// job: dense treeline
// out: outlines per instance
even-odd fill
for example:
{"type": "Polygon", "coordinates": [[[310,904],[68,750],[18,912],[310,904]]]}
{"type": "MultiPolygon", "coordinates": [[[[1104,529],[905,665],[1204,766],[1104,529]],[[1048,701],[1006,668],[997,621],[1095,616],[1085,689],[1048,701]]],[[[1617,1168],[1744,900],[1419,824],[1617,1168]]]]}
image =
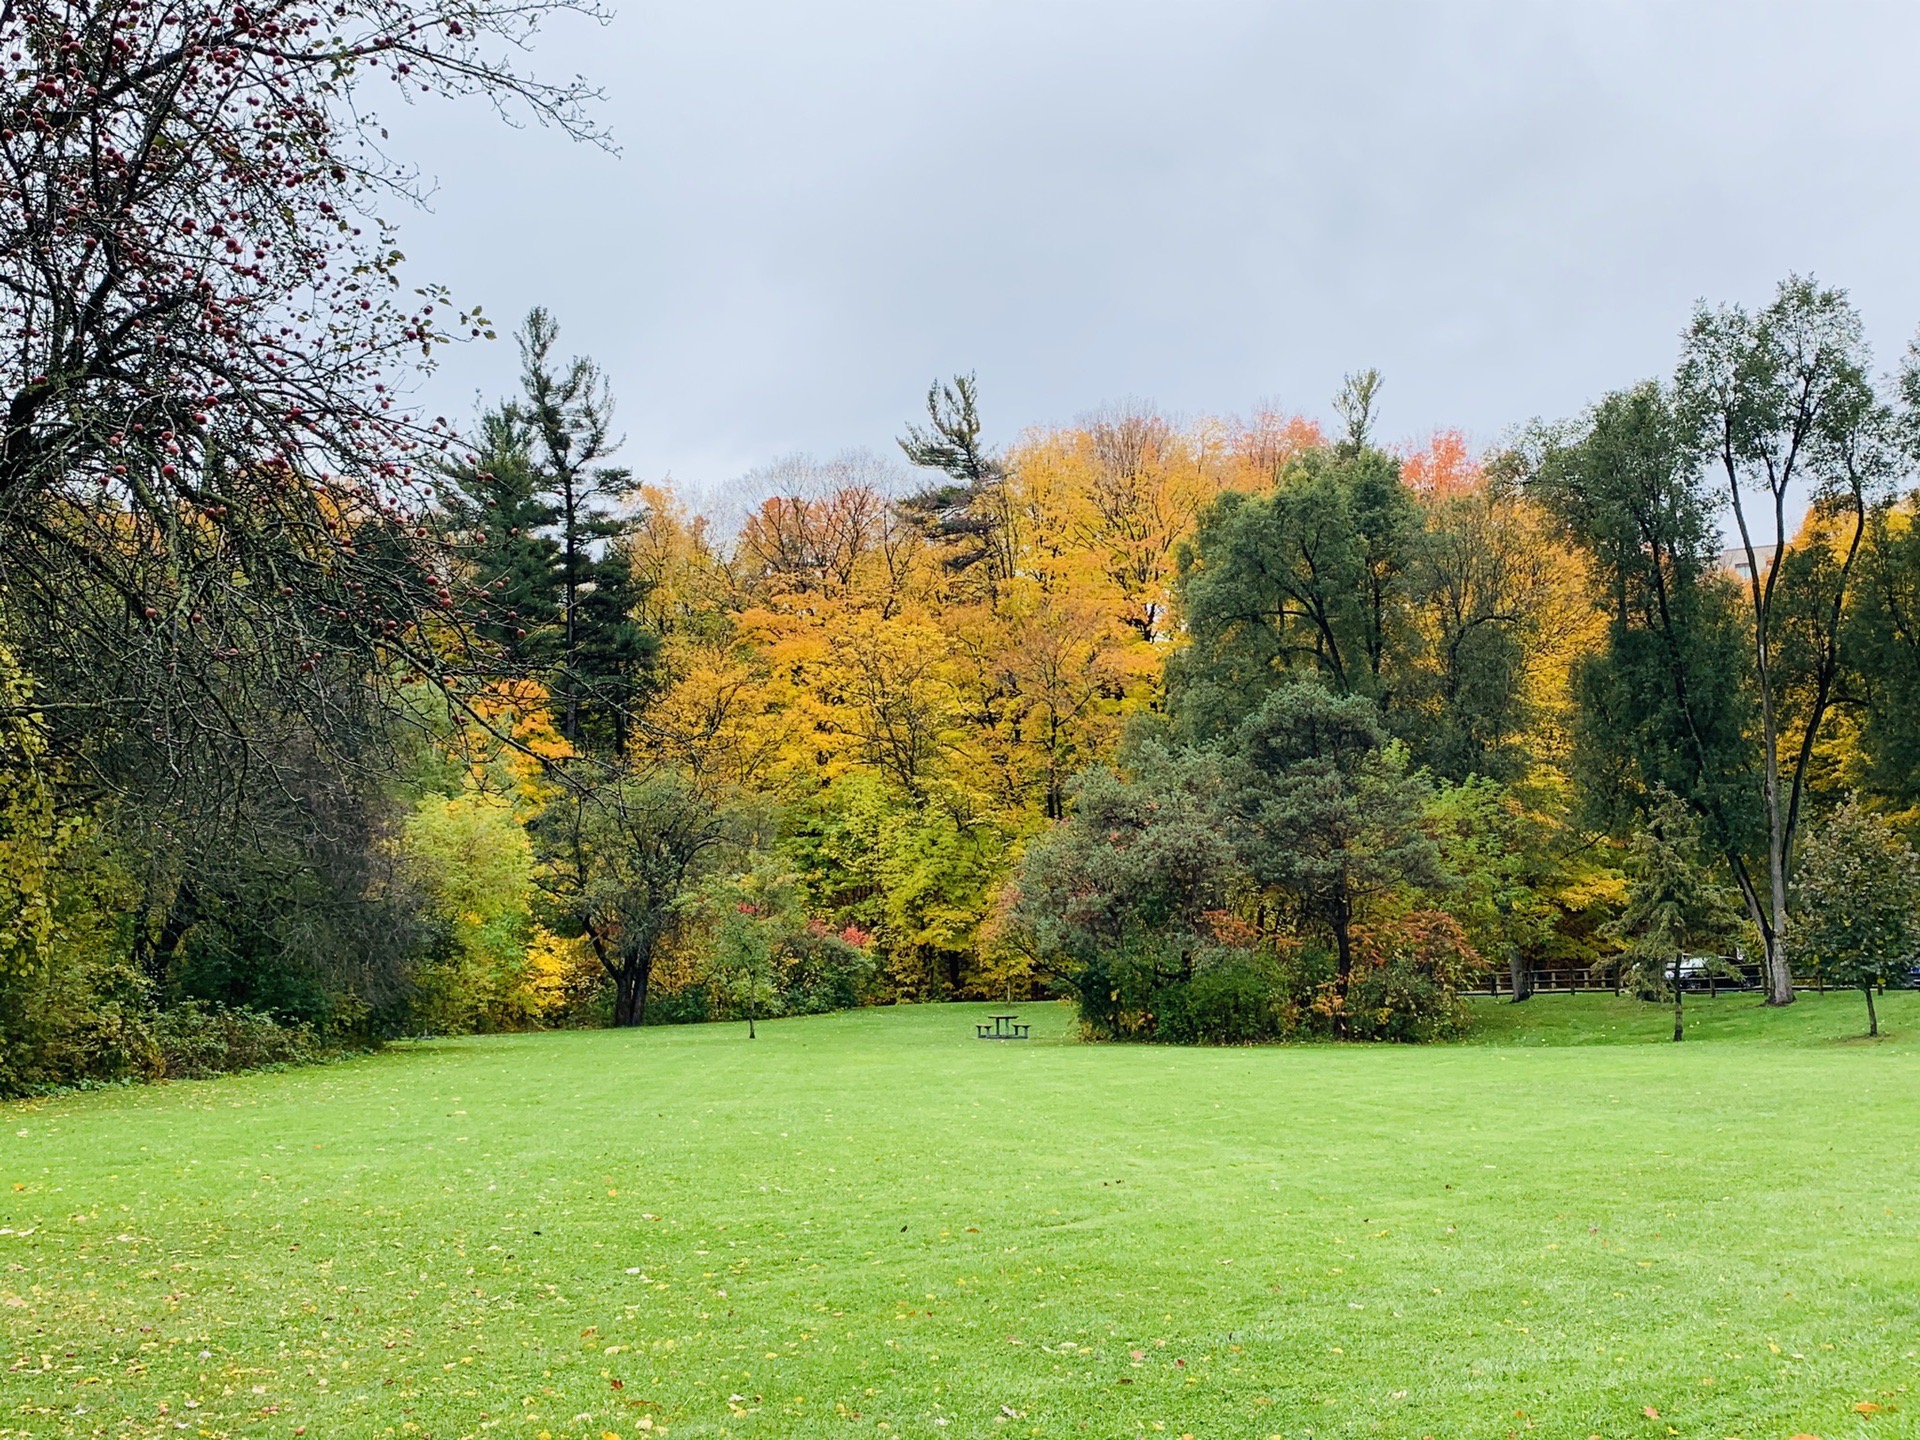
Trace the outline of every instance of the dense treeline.
{"type": "Polygon", "coordinates": [[[496,95],[584,134],[576,100],[487,61],[486,37],[520,38],[542,7],[281,6],[263,14],[34,1],[0,21],[23,58],[7,81],[0,316],[6,347],[0,477],[0,1088],[219,1070],[409,1034],[799,1013],[876,1002],[1061,994],[1098,1036],[1239,1042],[1307,1033],[1419,1040],[1455,1028],[1468,982],[1575,967],[1678,1002],[1700,955],[1750,954],[1780,1004],[1808,977],[1871,990],[1914,962],[1920,574],[1910,489],[1920,442],[1920,361],[1879,382],[1845,295],[1791,279],[1762,310],[1701,309],[1674,371],[1475,457],[1455,434],[1396,448],[1378,439],[1379,376],[1350,377],[1328,426],[1290,414],[1180,421],[1131,405],[989,446],[972,376],[934,386],[895,458],[795,459],[742,482],[750,508],[724,528],[621,468],[609,381],[537,309],[520,328],[512,394],[462,426],[410,416],[394,397],[421,351],[489,326],[430,293],[408,308],[373,200],[405,177],[361,142],[355,90],[376,79],[496,95]]]}
{"type": "MultiPolygon", "coordinates": [[[[1874,397],[1845,299],[1793,281],[1761,315],[1702,313],[1674,386],[1642,385],[1478,461],[1453,434],[1398,452],[1373,439],[1377,376],[1350,379],[1332,438],[1301,416],[1177,423],[1137,406],[986,449],[971,378],[936,388],[901,444],[930,485],[870,456],[788,464],[731,536],[613,466],[612,396],[592,362],[558,360],[556,324],[537,310],[521,329],[519,393],[481,415],[415,514],[439,556],[442,618],[407,622],[434,655],[312,656],[339,696],[320,724],[244,672],[209,678],[236,751],[171,764],[137,724],[64,726],[60,672],[10,607],[7,876],[21,920],[7,935],[8,1084],[157,1072],[187,1053],[193,1018],[255,1012],[322,1044],[409,1033],[774,1014],[898,1000],[1066,993],[1095,1034],[1242,1041],[1305,1033],[1419,1039],[1457,1026],[1459,989],[1497,967],[1521,995],[1532,970],[1576,966],[1659,992],[1687,950],[1778,952],[1792,975],[1882,980],[1905,962],[1902,940],[1863,960],[1786,946],[1795,894],[1775,905],[1774,838],[1829,812],[1854,855],[1863,805],[1901,826],[1909,820],[1913,577],[1901,410],[1874,397]],[[1758,476],[1776,536],[1723,552],[1716,523],[1758,476]],[[1702,336],[1741,345],[1707,396],[1702,336]]],[[[1882,821],[1867,848],[1906,853],[1882,821]]]]}

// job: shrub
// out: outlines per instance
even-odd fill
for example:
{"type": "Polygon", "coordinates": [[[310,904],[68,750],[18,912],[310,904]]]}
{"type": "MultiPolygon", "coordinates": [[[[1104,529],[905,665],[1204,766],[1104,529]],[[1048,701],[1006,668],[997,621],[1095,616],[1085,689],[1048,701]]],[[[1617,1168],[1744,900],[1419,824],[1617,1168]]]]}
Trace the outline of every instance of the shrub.
{"type": "Polygon", "coordinates": [[[144,982],[136,972],[123,964],[53,963],[34,975],[14,978],[0,985],[0,1095],[17,1095],[67,1087],[159,1078],[164,1071],[160,1051],[151,1029],[144,982]]]}
{"type": "Polygon", "coordinates": [[[73,817],[62,825],[58,844],[44,873],[45,924],[30,963],[0,966],[0,1095],[158,1077],[161,1057],[149,1029],[150,1005],[147,981],[128,962],[135,888],[102,831],[86,817],[73,817]]]}
{"type": "Polygon", "coordinates": [[[1225,1044],[1251,1044],[1283,1038],[1289,1028],[1283,992],[1272,967],[1247,954],[1235,954],[1223,962],[1196,973],[1191,980],[1162,987],[1154,995],[1155,1038],[1174,1043],[1225,1044]]]}
{"type": "Polygon", "coordinates": [[[1462,1028],[1466,1017],[1457,992],[1481,961],[1458,921],[1441,911],[1422,910],[1366,927],[1356,927],[1356,965],[1346,1000],[1347,1032],[1357,1038],[1397,1041],[1424,1041],[1442,1038],[1462,1028]]]}
{"type": "Polygon", "coordinates": [[[876,968],[872,955],[856,941],[860,933],[849,929],[838,934],[829,932],[818,921],[787,938],[779,982],[778,1001],[785,1014],[813,1014],[857,1007],[866,999],[876,968]]]}
{"type": "Polygon", "coordinates": [[[251,1010],[212,1007],[188,1000],[157,1015],[151,1027],[167,1079],[195,1079],[270,1066],[314,1062],[329,1054],[309,1027],[277,1023],[271,1016],[251,1010]]]}
{"type": "Polygon", "coordinates": [[[704,1023],[715,1018],[713,998],[707,983],[698,982],[680,989],[650,994],[645,1017],[647,1025],[704,1023]]]}
{"type": "MultiPolygon", "coordinates": [[[[1338,992],[1334,954],[1325,945],[1286,940],[1231,944],[1197,940],[1179,950],[1149,940],[1095,952],[1073,974],[1083,1029],[1090,1038],[1146,1040],[1185,1044],[1252,1044],[1320,1034],[1371,1040],[1420,1041],[1442,1038],[1461,1029],[1467,1015],[1457,993],[1479,959],[1456,920],[1440,911],[1420,911],[1354,929],[1355,966],[1344,1002],[1338,992]]],[[[1233,927],[1214,924],[1217,935],[1233,927]]]]}

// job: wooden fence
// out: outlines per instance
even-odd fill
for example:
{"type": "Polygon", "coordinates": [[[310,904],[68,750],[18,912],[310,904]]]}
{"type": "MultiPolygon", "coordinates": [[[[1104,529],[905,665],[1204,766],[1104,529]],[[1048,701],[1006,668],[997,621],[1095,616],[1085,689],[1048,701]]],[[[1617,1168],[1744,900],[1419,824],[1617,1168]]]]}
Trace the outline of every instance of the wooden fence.
{"type": "MultiPolygon", "coordinates": [[[[1759,991],[1765,988],[1763,963],[1736,956],[1719,956],[1714,965],[1683,976],[1684,990],[1712,995],[1724,992],[1759,991]]],[[[1582,967],[1535,969],[1528,976],[1531,993],[1617,993],[1622,989],[1619,972],[1582,967]]],[[[1495,996],[1512,993],[1511,975],[1504,969],[1476,977],[1462,993],[1495,996]]],[[[1796,982],[1796,987],[1814,989],[1814,981],[1796,982]]]]}

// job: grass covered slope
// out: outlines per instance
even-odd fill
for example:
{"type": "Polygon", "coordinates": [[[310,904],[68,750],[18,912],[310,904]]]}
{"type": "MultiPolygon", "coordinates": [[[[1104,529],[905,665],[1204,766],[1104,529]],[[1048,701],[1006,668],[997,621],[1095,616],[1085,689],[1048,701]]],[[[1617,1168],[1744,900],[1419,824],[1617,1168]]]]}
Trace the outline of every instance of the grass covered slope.
{"type": "Polygon", "coordinates": [[[764,1025],[756,1043],[735,1026],[549,1035],[436,1044],[331,1067],[5,1106],[0,1152],[0,1435],[603,1436],[1027,1435],[1362,1436],[1887,1436],[1920,1434],[1920,996],[1888,998],[1885,1041],[1865,1044],[1859,996],[1810,997],[1785,1014],[1759,1011],[1750,997],[1693,1003],[1697,1039],[1659,1044],[1667,1012],[1596,996],[1487,1007],[1478,1043],[1426,1048],[1307,1046],[1234,1051],[1071,1045],[1065,1009],[1027,1006],[1035,1042],[992,1046],[971,1039],[980,1006],[871,1011],[764,1025]]]}

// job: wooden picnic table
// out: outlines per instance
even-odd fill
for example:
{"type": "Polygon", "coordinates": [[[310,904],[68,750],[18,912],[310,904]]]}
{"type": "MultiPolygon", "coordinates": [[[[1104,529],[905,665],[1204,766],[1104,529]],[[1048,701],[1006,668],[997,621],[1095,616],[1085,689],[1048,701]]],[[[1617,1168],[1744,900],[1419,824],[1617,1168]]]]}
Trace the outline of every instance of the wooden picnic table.
{"type": "Polygon", "coordinates": [[[1016,1040],[1030,1038],[1030,1024],[1019,1024],[1017,1014],[1012,1013],[989,1015],[990,1024],[976,1023],[976,1038],[999,1040],[1016,1040]]]}

